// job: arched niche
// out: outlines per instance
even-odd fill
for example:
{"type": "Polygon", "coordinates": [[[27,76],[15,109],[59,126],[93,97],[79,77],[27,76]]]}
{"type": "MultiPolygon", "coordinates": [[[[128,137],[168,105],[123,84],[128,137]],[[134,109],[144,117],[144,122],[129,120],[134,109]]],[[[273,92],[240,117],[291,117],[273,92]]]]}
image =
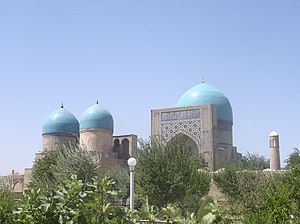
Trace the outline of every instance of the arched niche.
{"type": "Polygon", "coordinates": [[[183,133],[179,133],[177,134],[168,141],[168,143],[174,142],[183,143],[191,150],[193,154],[198,155],[199,155],[199,152],[198,147],[195,141],[190,137],[187,134],[183,133]]]}
{"type": "Polygon", "coordinates": [[[122,150],[122,154],[124,159],[128,159],[129,157],[129,140],[126,138],[124,138],[121,142],[122,150]]]}
{"type": "Polygon", "coordinates": [[[113,145],[113,152],[115,152],[119,153],[120,144],[120,140],[119,139],[115,139],[113,145]]]}
{"type": "Polygon", "coordinates": [[[21,182],[20,181],[16,181],[14,184],[13,188],[13,192],[18,193],[22,193],[23,191],[23,186],[21,182]]]}

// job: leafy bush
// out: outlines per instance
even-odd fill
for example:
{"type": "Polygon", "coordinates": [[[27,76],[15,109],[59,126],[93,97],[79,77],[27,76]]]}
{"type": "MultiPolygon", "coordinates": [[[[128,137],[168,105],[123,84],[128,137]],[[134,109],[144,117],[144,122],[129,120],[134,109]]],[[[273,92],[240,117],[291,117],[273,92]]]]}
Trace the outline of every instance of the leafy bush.
{"type": "Polygon", "coordinates": [[[298,165],[300,165],[300,150],[297,148],[292,149],[294,150],[288,157],[285,161],[286,165],[287,170],[288,169],[291,169],[297,166],[298,165]]]}
{"type": "Polygon", "coordinates": [[[252,153],[247,152],[246,155],[242,156],[241,160],[237,163],[239,169],[242,170],[250,170],[248,171],[262,170],[266,169],[270,167],[270,162],[263,156],[258,154],[252,153]]]}
{"type": "Polygon", "coordinates": [[[239,171],[233,166],[228,166],[223,171],[214,175],[214,179],[222,192],[226,194],[227,198],[228,207],[230,207],[228,214],[233,217],[243,218],[243,223],[287,223],[291,221],[291,217],[298,217],[299,213],[296,206],[299,193],[298,192],[298,188],[300,181],[300,167],[298,171],[296,169],[290,172],[282,173],[255,171],[239,171]]]}
{"type": "Polygon", "coordinates": [[[63,147],[57,150],[47,151],[43,152],[42,158],[36,160],[33,166],[31,186],[37,187],[43,189],[50,189],[54,187],[72,175],[76,175],[78,179],[83,181],[84,183],[87,182],[92,181],[92,179],[99,176],[100,172],[100,165],[95,156],[93,157],[86,151],[78,147],[70,145],[69,147],[63,147]]]}
{"type": "Polygon", "coordinates": [[[15,213],[16,215],[16,219],[15,223],[30,224],[87,224],[110,223],[133,223],[130,219],[130,213],[124,208],[118,207],[113,204],[116,198],[117,192],[114,188],[114,184],[111,179],[107,178],[84,185],[84,183],[75,176],[72,176],[72,179],[46,192],[42,192],[37,188],[32,188],[26,193],[20,206],[15,213]]]}
{"type": "Polygon", "coordinates": [[[13,195],[9,188],[8,188],[4,186],[0,187],[0,223],[3,224],[12,224],[14,223],[13,216],[13,211],[15,208],[15,204],[13,195]]]}
{"type": "Polygon", "coordinates": [[[130,184],[129,171],[128,167],[116,167],[116,168],[108,170],[102,171],[101,174],[102,177],[108,176],[115,182],[115,186],[118,190],[119,191],[119,195],[122,201],[122,205],[126,205],[127,199],[129,198],[130,192],[129,193],[130,188],[130,184]]]}

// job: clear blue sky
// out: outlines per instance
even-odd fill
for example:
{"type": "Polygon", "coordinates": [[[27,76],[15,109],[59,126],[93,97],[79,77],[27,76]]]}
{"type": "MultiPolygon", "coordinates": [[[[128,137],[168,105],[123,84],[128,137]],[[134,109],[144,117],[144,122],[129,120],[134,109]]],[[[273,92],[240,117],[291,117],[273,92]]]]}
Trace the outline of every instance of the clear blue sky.
{"type": "Polygon", "coordinates": [[[20,171],[31,166],[36,152],[41,149],[41,131],[43,120],[64,101],[66,108],[80,118],[81,113],[98,99],[100,103],[112,113],[115,123],[115,134],[123,134],[134,133],[143,138],[150,136],[150,110],[175,106],[181,95],[188,89],[201,82],[202,77],[210,84],[224,92],[231,102],[234,113],[234,143],[242,153],[249,152],[262,154],[269,158],[268,135],[273,129],[280,133],[281,155],[282,161],[291,153],[293,147],[299,147],[300,119],[299,85],[300,79],[300,0],[294,0],[209,0],[205,1],[197,0],[147,0],[102,0],[0,0],[0,134],[0,174],[6,173],[13,169],[20,171]]]}

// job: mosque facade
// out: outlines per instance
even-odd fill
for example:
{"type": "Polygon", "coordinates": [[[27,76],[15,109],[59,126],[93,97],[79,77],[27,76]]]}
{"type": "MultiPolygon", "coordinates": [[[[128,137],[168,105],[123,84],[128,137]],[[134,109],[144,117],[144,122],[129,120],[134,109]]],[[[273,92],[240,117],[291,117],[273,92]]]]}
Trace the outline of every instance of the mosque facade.
{"type": "Polygon", "coordinates": [[[237,148],[233,144],[233,137],[232,133],[233,119],[232,107],[227,97],[219,90],[203,81],[202,83],[193,87],[183,94],[177,103],[176,107],[172,108],[157,109],[151,111],[151,135],[163,142],[168,142],[179,138],[187,144],[194,153],[197,154],[203,155],[211,172],[223,167],[225,163],[229,162],[230,163],[235,162],[240,159],[242,155],[237,152],[237,148]]]}

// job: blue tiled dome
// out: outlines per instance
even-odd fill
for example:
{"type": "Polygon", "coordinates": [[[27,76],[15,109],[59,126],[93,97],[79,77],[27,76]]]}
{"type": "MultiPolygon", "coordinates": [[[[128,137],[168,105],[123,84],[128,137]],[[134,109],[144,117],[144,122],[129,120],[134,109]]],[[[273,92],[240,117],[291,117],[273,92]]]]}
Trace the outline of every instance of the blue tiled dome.
{"type": "Polygon", "coordinates": [[[48,115],[43,124],[42,133],[43,134],[59,133],[78,134],[79,132],[79,123],[75,116],[67,110],[63,108],[60,108],[48,115]]]}
{"type": "Polygon", "coordinates": [[[109,111],[108,111],[97,103],[93,105],[84,111],[81,117],[80,122],[80,129],[89,129],[93,128],[100,129],[104,129],[109,130],[113,132],[113,118],[109,111]]]}
{"type": "Polygon", "coordinates": [[[197,85],[190,89],[182,95],[177,104],[177,107],[182,107],[200,105],[209,104],[213,104],[216,106],[217,110],[217,116],[218,120],[221,120],[229,122],[233,122],[232,108],[228,99],[223,93],[214,87],[210,85],[203,82],[203,83],[197,85]]]}

